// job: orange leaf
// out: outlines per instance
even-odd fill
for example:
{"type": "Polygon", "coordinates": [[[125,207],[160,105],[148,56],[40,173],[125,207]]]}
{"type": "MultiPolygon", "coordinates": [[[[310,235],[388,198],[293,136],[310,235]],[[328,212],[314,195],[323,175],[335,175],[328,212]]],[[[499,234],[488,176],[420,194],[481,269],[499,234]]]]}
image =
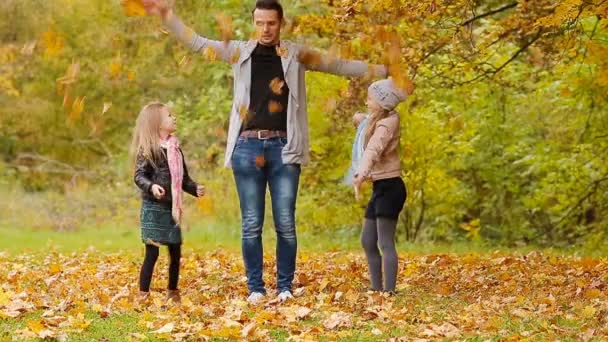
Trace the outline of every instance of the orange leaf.
{"type": "Polygon", "coordinates": [[[212,216],[214,212],[214,208],[212,199],[211,198],[207,193],[206,195],[197,199],[197,206],[203,215],[208,216],[212,216]]]}
{"type": "Polygon", "coordinates": [[[282,93],[282,89],[285,83],[284,81],[277,77],[271,81],[269,86],[270,86],[272,92],[277,95],[281,95],[282,93]]]}
{"type": "Polygon", "coordinates": [[[282,104],[276,101],[270,100],[272,101],[269,101],[268,109],[270,113],[279,113],[283,111],[283,107],[282,104]]]}
{"type": "Polygon", "coordinates": [[[118,77],[120,75],[122,68],[122,63],[119,61],[115,61],[110,64],[109,71],[111,77],[114,78],[118,77]]]}
{"type": "Polygon", "coordinates": [[[79,73],[80,69],[80,64],[72,62],[66,71],[65,75],[61,77],[56,80],[57,88],[58,93],[60,93],[67,90],[67,87],[77,81],[77,77],[79,73]]]}
{"type": "Polygon", "coordinates": [[[255,163],[258,168],[261,168],[265,166],[265,161],[266,163],[264,156],[260,155],[257,155],[255,159],[255,163]]]}
{"type": "Polygon", "coordinates": [[[87,96],[84,97],[77,97],[72,104],[72,106],[71,110],[69,114],[69,120],[72,124],[73,123],[79,120],[82,112],[83,112],[84,108],[84,101],[86,97],[87,96]]]}
{"type": "Polygon", "coordinates": [[[49,56],[53,56],[58,54],[61,49],[63,48],[64,44],[63,38],[55,31],[47,31],[42,34],[42,39],[46,47],[45,51],[45,55],[49,56]]]}
{"type": "Polygon", "coordinates": [[[239,108],[239,112],[241,121],[243,122],[248,121],[251,115],[247,107],[243,105],[242,104],[239,108]]]}
{"type": "Polygon", "coordinates": [[[321,54],[318,52],[313,50],[307,49],[302,49],[298,54],[298,61],[302,64],[306,65],[312,68],[318,67],[321,63],[321,54]]]}
{"type": "Polygon", "coordinates": [[[230,61],[231,64],[234,64],[238,62],[240,58],[240,49],[237,48],[232,55],[230,61]]]}
{"type": "Polygon", "coordinates": [[[275,47],[277,55],[283,58],[286,58],[288,55],[288,50],[286,48],[278,46],[275,47]]]}
{"type": "Polygon", "coordinates": [[[123,9],[124,14],[127,16],[146,16],[146,11],[144,6],[142,0],[122,0],[121,5],[123,9]]]}
{"type": "Polygon", "coordinates": [[[207,47],[202,50],[202,54],[205,59],[209,61],[213,61],[217,60],[217,55],[218,57],[216,50],[212,47],[207,47]]]}
{"type": "Polygon", "coordinates": [[[232,18],[222,13],[216,15],[216,19],[220,33],[220,34],[222,41],[227,42],[232,39],[232,18]]]}

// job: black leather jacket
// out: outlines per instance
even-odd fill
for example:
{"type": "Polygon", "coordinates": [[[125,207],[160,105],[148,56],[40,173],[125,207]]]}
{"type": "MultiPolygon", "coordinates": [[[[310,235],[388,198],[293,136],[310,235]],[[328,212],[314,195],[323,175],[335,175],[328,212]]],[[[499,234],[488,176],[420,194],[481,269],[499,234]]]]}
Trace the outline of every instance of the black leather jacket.
{"type": "MultiPolygon", "coordinates": [[[[142,199],[153,201],[169,205],[172,203],[171,184],[171,177],[168,162],[166,156],[166,149],[162,148],[162,158],[154,163],[155,165],[145,158],[141,154],[137,156],[134,177],[134,181],[141,190],[142,195],[142,199]],[[154,183],[160,186],[164,189],[164,196],[160,199],[156,199],[151,192],[151,188],[154,183]]],[[[184,171],[182,185],[182,189],[193,196],[197,197],[197,183],[192,180],[189,176],[184,158],[182,158],[184,171]]]]}

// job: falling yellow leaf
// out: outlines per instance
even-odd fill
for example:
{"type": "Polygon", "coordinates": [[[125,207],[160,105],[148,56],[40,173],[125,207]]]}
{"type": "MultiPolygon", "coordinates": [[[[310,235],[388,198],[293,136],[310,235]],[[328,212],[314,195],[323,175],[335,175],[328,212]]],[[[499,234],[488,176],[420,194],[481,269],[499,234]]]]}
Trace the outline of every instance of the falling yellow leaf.
{"type": "Polygon", "coordinates": [[[129,71],[127,75],[127,79],[130,81],[134,81],[136,75],[134,71],[129,71]]]}
{"type": "Polygon", "coordinates": [[[277,77],[276,77],[270,82],[269,86],[272,92],[277,95],[281,95],[283,91],[282,89],[285,83],[284,81],[277,77]]]}
{"type": "Polygon", "coordinates": [[[104,114],[109,110],[112,105],[112,103],[110,102],[104,102],[102,112],[101,114],[103,115],[104,114]]]}
{"type": "Polygon", "coordinates": [[[188,64],[189,60],[189,55],[184,55],[180,60],[178,63],[178,67],[181,67],[187,64],[188,64]]]}
{"type": "Polygon", "coordinates": [[[414,85],[412,81],[406,76],[407,70],[404,65],[395,64],[390,66],[389,67],[389,74],[392,78],[396,86],[403,90],[409,95],[413,94],[414,89],[414,85]]]}
{"type": "Polygon", "coordinates": [[[321,55],[319,52],[309,49],[302,49],[298,54],[298,61],[302,64],[306,65],[311,68],[315,68],[319,66],[321,63],[321,55]]]}
{"type": "Polygon", "coordinates": [[[250,114],[248,109],[247,106],[243,105],[242,104],[239,108],[239,112],[240,118],[242,122],[246,122],[249,118],[250,114]]]}
{"type": "Polygon", "coordinates": [[[205,194],[207,195],[198,198],[197,201],[197,208],[200,210],[203,215],[208,216],[212,216],[214,213],[214,204],[212,198],[208,195],[210,194],[205,194]]]}
{"type": "Polygon", "coordinates": [[[275,48],[277,55],[283,58],[286,58],[288,55],[288,49],[284,47],[277,45],[275,48]]]}
{"type": "Polygon", "coordinates": [[[277,101],[271,100],[268,105],[268,109],[270,113],[279,113],[283,111],[283,105],[277,101]]]}
{"type": "Polygon", "coordinates": [[[42,34],[42,40],[45,46],[45,56],[55,56],[61,51],[64,46],[64,40],[57,32],[50,30],[42,34]]]}
{"type": "Polygon", "coordinates": [[[233,35],[232,30],[233,32],[232,25],[232,18],[224,13],[220,13],[215,16],[217,22],[220,33],[221,40],[225,42],[227,42],[231,40],[233,35]]]}
{"type": "Polygon", "coordinates": [[[240,49],[237,48],[233,53],[230,59],[230,63],[233,64],[237,63],[239,61],[241,52],[240,53],[240,49]]]}
{"type": "Polygon", "coordinates": [[[65,75],[61,77],[56,80],[57,90],[58,94],[64,93],[68,87],[76,82],[80,69],[80,64],[74,62],[70,64],[70,65],[66,71],[65,75]]]}
{"type": "Polygon", "coordinates": [[[21,54],[23,55],[30,56],[32,55],[37,44],[37,41],[34,40],[34,41],[24,44],[23,48],[21,50],[21,54]]]}
{"type": "Polygon", "coordinates": [[[69,119],[71,123],[73,123],[79,120],[82,112],[83,112],[84,108],[84,103],[86,96],[84,97],[77,97],[72,104],[72,106],[71,110],[69,114],[69,119]]]}
{"type": "Polygon", "coordinates": [[[119,61],[114,61],[110,64],[109,69],[110,76],[113,78],[117,78],[120,74],[122,69],[122,63],[119,61]]]}
{"type": "Polygon", "coordinates": [[[216,51],[213,47],[207,46],[209,47],[206,47],[202,50],[202,54],[205,59],[209,61],[213,61],[217,60],[218,55],[216,51]]]}
{"type": "Polygon", "coordinates": [[[121,4],[123,9],[124,14],[127,16],[146,16],[147,14],[146,10],[143,4],[142,0],[121,0],[121,4]]]}

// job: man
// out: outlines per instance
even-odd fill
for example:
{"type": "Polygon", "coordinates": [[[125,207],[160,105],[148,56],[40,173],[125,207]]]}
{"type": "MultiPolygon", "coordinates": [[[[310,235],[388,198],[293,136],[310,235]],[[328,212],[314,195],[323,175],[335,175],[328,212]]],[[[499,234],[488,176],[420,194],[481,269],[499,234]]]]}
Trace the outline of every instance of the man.
{"type": "Polygon", "coordinates": [[[250,303],[257,303],[267,294],[262,277],[263,263],[262,230],[264,218],[266,186],[270,189],[273,216],[277,235],[276,255],[277,259],[277,286],[279,302],[292,298],[292,284],[295,270],[297,246],[295,223],[296,200],[301,166],[309,161],[309,139],[306,103],[305,70],[312,70],[347,76],[361,76],[386,77],[387,69],[380,65],[371,65],[358,61],[349,61],[332,58],[321,58],[299,45],[280,39],[281,29],[284,23],[283,8],[277,0],[258,0],[252,13],[258,39],[247,41],[216,41],[200,36],[182,23],[166,0],[143,0],[148,12],[160,16],[164,24],[177,38],[194,51],[212,55],[232,65],[234,98],[231,111],[225,162],[225,166],[232,167],[240,203],[242,222],[242,250],[246,272],[250,303]]]}

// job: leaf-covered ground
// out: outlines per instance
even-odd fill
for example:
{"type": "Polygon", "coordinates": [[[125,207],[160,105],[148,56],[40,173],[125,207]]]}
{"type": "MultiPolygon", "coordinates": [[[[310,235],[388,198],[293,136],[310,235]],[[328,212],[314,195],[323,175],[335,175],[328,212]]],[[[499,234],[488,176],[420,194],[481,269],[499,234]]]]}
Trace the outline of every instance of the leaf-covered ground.
{"type": "Polygon", "coordinates": [[[238,253],[227,252],[201,253],[187,251],[183,257],[180,284],[183,298],[181,306],[166,303],[163,289],[166,283],[166,254],[160,257],[153,283],[152,301],[145,305],[137,302],[137,278],[142,256],[131,253],[108,254],[90,250],[88,252],[17,255],[0,254],[0,340],[47,338],[74,341],[160,340],[308,340],[397,340],[527,340],[598,341],[608,339],[608,262],[600,259],[551,256],[534,252],[529,254],[405,255],[401,256],[398,294],[391,296],[368,292],[365,261],[360,254],[334,253],[300,254],[295,284],[296,299],[283,304],[277,303],[272,288],[274,284],[274,257],[265,260],[265,275],[269,290],[268,300],[260,306],[250,306],[245,302],[246,290],[242,261],[238,253]]]}

